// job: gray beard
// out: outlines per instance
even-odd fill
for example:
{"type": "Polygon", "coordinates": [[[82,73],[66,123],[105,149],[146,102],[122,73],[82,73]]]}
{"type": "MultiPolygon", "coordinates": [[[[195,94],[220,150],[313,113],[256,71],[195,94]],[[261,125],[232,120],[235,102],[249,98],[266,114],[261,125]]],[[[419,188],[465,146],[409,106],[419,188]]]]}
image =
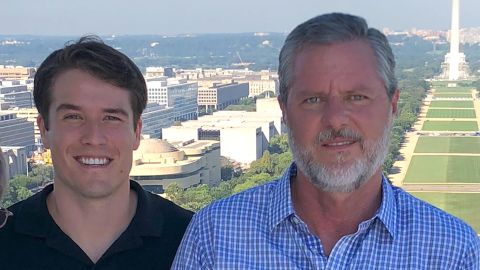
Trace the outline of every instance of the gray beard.
{"type": "Polygon", "coordinates": [[[337,153],[335,165],[327,166],[319,162],[315,161],[314,155],[315,147],[306,147],[296,144],[292,130],[288,130],[288,138],[294,161],[299,169],[306,175],[310,182],[318,188],[327,192],[351,192],[357,189],[364,183],[371,178],[383,163],[388,153],[390,137],[390,133],[393,122],[393,118],[390,112],[389,120],[380,138],[376,140],[366,141],[361,138],[360,134],[350,129],[343,129],[336,131],[329,129],[318,134],[313,146],[319,146],[323,140],[336,138],[334,136],[340,136],[345,138],[358,140],[362,148],[363,156],[355,161],[349,166],[344,163],[345,157],[345,153],[337,153]]]}

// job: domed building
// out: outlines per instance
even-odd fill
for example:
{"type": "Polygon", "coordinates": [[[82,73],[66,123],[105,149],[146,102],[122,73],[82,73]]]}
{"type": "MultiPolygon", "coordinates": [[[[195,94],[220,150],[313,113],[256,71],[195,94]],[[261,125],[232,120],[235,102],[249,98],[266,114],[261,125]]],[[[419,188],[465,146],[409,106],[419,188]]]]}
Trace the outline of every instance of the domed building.
{"type": "Polygon", "coordinates": [[[164,140],[154,139],[142,139],[139,148],[133,154],[133,162],[130,177],[140,183],[145,189],[153,192],[159,194],[163,193],[165,188],[171,183],[177,183],[180,187],[185,188],[202,184],[215,185],[221,180],[220,149],[220,143],[216,141],[193,141],[170,143],[164,140]]]}

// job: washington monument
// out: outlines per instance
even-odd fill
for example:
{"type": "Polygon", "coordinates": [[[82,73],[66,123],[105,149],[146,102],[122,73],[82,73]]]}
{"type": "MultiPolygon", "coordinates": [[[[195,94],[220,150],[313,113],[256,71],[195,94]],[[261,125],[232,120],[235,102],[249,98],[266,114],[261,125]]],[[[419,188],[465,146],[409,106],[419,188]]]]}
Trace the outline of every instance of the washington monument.
{"type": "Polygon", "coordinates": [[[468,65],[465,59],[465,55],[459,51],[459,16],[459,4],[460,0],[452,0],[452,14],[451,19],[450,42],[450,52],[445,55],[445,59],[442,65],[442,73],[440,77],[445,79],[452,80],[466,79],[468,76],[468,65]]]}

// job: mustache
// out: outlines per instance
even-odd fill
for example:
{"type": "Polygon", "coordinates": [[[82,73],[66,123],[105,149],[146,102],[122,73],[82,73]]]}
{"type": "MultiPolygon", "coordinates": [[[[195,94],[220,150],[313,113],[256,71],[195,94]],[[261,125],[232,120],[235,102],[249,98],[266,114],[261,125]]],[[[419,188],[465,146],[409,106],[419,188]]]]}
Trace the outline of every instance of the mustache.
{"type": "Polygon", "coordinates": [[[336,138],[343,138],[348,140],[363,141],[363,139],[361,135],[357,131],[347,128],[341,128],[343,129],[336,130],[332,129],[328,129],[318,133],[316,137],[315,142],[317,144],[321,144],[325,141],[332,140],[336,138]]]}

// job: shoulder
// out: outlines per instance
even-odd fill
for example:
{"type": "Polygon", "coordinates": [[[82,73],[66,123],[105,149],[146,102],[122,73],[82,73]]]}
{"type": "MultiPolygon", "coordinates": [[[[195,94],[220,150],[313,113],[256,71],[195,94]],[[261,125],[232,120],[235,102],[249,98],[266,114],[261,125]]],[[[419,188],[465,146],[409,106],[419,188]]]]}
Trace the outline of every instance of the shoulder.
{"type": "Polygon", "coordinates": [[[460,219],[430,204],[415,197],[399,188],[394,188],[395,196],[397,201],[398,213],[400,220],[400,228],[424,234],[424,236],[432,236],[431,239],[436,241],[451,245],[455,243],[462,244],[473,243],[478,242],[478,237],[473,228],[460,219]]]}
{"type": "Polygon", "coordinates": [[[44,191],[40,191],[24,200],[18,202],[14,204],[7,208],[13,213],[16,213],[20,211],[22,211],[22,209],[26,209],[30,207],[35,207],[42,203],[46,194],[41,194],[45,192],[44,191]]]}
{"type": "Polygon", "coordinates": [[[160,196],[147,191],[143,191],[146,198],[145,205],[140,207],[146,207],[153,214],[157,213],[162,215],[165,219],[165,223],[174,226],[179,226],[185,229],[188,224],[193,216],[193,212],[185,209],[177,205],[171,201],[164,198],[160,196]]]}
{"type": "Polygon", "coordinates": [[[212,203],[195,214],[188,228],[178,252],[172,269],[213,269],[217,255],[223,250],[239,249],[240,246],[244,248],[253,242],[261,238],[261,235],[266,235],[269,204],[272,197],[272,192],[275,188],[278,182],[274,181],[260,186],[249,189],[229,197],[216,201],[212,203]]]}
{"type": "Polygon", "coordinates": [[[246,215],[250,215],[256,212],[265,212],[271,197],[272,191],[276,186],[279,180],[274,180],[274,181],[255,187],[246,190],[223,199],[221,199],[212,203],[198,212],[196,215],[200,217],[205,216],[217,216],[222,217],[226,215],[230,216],[231,215],[239,216],[246,215]]]}
{"type": "Polygon", "coordinates": [[[262,224],[261,223],[269,209],[269,204],[271,200],[271,194],[278,184],[278,180],[274,180],[274,181],[252,188],[246,190],[226,198],[214,202],[204,208],[195,214],[194,221],[197,225],[206,226],[213,226],[221,224],[225,228],[239,224],[239,219],[244,226],[249,224],[256,225],[262,224]]]}

